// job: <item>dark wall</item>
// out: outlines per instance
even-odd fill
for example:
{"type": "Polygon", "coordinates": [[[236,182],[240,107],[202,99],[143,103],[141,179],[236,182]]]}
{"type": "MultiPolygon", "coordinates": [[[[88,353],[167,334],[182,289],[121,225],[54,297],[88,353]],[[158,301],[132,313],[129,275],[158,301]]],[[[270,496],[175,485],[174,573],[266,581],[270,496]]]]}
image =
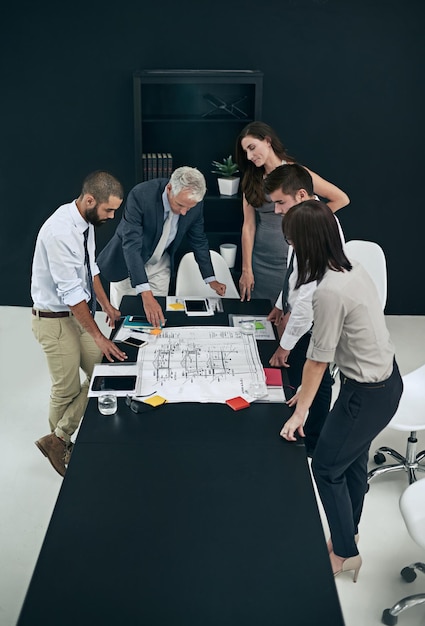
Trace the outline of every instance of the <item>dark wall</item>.
{"type": "MultiPolygon", "coordinates": [[[[425,290],[416,274],[425,265],[422,238],[424,219],[420,195],[423,166],[424,50],[423,24],[425,12],[423,0],[277,0],[201,3],[185,0],[163,0],[159,3],[135,2],[101,2],[61,4],[22,2],[4,12],[1,42],[0,195],[2,206],[2,284],[0,304],[30,306],[30,272],[35,237],[40,226],[58,205],[77,197],[83,177],[93,169],[106,168],[120,178],[127,192],[134,185],[132,74],[137,69],[167,68],[258,69],[264,72],[263,119],[275,127],[288,149],[298,160],[344,189],[351,197],[351,206],[338,212],[347,238],[373,239],[383,246],[387,258],[389,275],[388,314],[425,314],[425,290]]],[[[109,240],[115,224],[98,230],[98,250],[109,240]]]]}

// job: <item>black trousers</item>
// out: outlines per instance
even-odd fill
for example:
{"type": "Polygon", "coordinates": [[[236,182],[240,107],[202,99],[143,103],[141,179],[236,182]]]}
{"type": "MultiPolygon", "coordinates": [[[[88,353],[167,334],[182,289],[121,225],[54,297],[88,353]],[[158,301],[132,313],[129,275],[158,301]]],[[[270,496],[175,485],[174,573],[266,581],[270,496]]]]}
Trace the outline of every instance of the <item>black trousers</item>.
{"type": "MultiPolygon", "coordinates": [[[[304,426],[305,439],[304,442],[308,456],[312,456],[324,423],[329,413],[331,401],[332,388],[333,380],[327,367],[314,400],[310,408],[308,416],[304,426]]],[[[288,364],[291,366],[287,369],[289,382],[291,386],[297,389],[301,383],[303,369],[306,359],[306,355],[311,337],[311,333],[307,333],[301,337],[291,352],[288,358],[288,364]]]]}
{"type": "Polygon", "coordinates": [[[314,453],[312,463],[312,470],[329,525],[335,555],[346,558],[359,554],[353,537],[358,531],[367,485],[367,472],[368,454],[371,442],[388,423],[396,412],[403,389],[403,383],[395,360],[393,371],[388,380],[378,383],[358,383],[347,378],[341,374],[341,387],[339,395],[325,422],[314,453]]]}

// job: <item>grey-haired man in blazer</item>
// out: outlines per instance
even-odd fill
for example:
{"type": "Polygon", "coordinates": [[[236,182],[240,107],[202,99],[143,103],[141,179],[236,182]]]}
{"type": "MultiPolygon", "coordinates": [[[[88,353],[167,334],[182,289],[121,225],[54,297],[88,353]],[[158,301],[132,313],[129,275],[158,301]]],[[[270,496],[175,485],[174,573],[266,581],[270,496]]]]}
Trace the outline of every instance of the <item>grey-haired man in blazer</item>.
{"type": "Polygon", "coordinates": [[[185,235],[190,243],[203,278],[218,295],[225,295],[226,286],[216,280],[211,260],[208,241],[204,231],[203,208],[203,200],[206,190],[205,178],[200,171],[195,168],[184,166],[175,170],[169,179],[164,178],[152,179],[137,185],[129,192],[125,205],[122,218],[112,238],[99,254],[97,262],[103,276],[110,281],[110,301],[118,309],[123,295],[141,295],[146,316],[150,323],[158,326],[165,321],[163,311],[155,296],[163,296],[168,294],[170,278],[174,271],[174,256],[185,235]]]}

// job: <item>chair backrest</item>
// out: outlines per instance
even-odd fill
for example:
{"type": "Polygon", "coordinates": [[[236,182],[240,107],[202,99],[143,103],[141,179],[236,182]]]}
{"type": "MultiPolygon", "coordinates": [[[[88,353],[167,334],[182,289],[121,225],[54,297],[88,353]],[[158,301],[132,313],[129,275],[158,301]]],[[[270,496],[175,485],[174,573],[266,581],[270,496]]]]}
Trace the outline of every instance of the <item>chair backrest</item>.
{"type": "Polygon", "coordinates": [[[387,298],[387,271],[385,255],[381,247],[375,242],[360,240],[351,240],[345,243],[344,249],[348,258],[357,261],[362,264],[369,274],[376,285],[383,311],[385,307],[387,298]]]}
{"type": "Polygon", "coordinates": [[[403,376],[403,393],[397,411],[388,425],[393,429],[403,431],[414,431],[425,430],[425,365],[423,365],[403,376]]]}
{"type": "Polygon", "coordinates": [[[425,548],[425,479],[420,479],[408,486],[402,494],[399,503],[401,512],[408,531],[413,540],[420,546],[425,548]]]}
{"type": "MultiPolygon", "coordinates": [[[[182,257],[177,270],[176,279],[175,296],[200,296],[205,297],[218,296],[204,281],[192,251],[182,257]]],[[[220,254],[214,250],[210,250],[211,258],[216,279],[220,282],[226,284],[226,292],[224,298],[241,298],[234,282],[229,268],[226,262],[220,254]]]]}

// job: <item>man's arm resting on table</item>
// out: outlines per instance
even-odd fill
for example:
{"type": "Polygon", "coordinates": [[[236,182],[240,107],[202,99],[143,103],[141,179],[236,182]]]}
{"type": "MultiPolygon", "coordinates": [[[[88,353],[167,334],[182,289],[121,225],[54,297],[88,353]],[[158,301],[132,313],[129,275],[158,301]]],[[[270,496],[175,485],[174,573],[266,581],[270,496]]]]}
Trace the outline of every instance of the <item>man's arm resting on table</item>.
{"type": "MultiPolygon", "coordinates": [[[[287,360],[291,351],[304,334],[311,328],[313,320],[313,313],[312,300],[317,284],[315,280],[302,286],[296,291],[297,295],[292,307],[291,312],[286,314],[284,321],[281,325],[282,333],[280,340],[280,345],[269,361],[271,365],[277,367],[288,367],[287,360]]],[[[281,293],[268,319],[271,319],[272,315],[276,318],[282,298],[281,293]]]]}
{"type": "Polygon", "coordinates": [[[275,305],[271,312],[268,314],[267,319],[269,321],[276,326],[277,326],[282,323],[283,316],[283,312],[281,307],[280,309],[277,305],[275,305]]]}
{"type": "Polygon", "coordinates": [[[285,423],[280,432],[281,436],[290,441],[296,441],[294,434],[296,430],[303,437],[305,437],[303,427],[307,413],[316,395],[326,369],[330,365],[327,363],[314,361],[307,359],[303,369],[302,381],[300,391],[286,403],[290,406],[297,405],[294,412],[289,420],[285,423]]]}
{"type": "Polygon", "coordinates": [[[82,301],[69,307],[75,317],[81,325],[92,337],[96,344],[107,359],[112,363],[115,359],[122,361],[126,359],[127,355],[119,349],[116,344],[105,337],[101,332],[90,312],[86,301],[82,301]]]}
{"type": "Polygon", "coordinates": [[[112,306],[105,292],[102,284],[100,279],[100,275],[98,274],[93,277],[93,285],[97,300],[101,306],[102,310],[106,315],[106,321],[110,327],[115,328],[115,321],[119,319],[120,315],[120,311],[112,306]]]}
{"type": "Polygon", "coordinates": [[[159,303],[154,296],[151,290],[145,290],[140,293],[142,299],[143,305],[147,320],[155,327],[159,327],[165,324],[165,320],[163,312],[161,307],[159,303]]]}
{"type": "MultiPolygon", "coordinates": [[[[277,327],[278,332],[284,333],[291,315],[288,311],[284,316],[282,310],[275,306],[267,317],[268,320],[275,324],[277,327]]],[[[270,359],[269,362],[272,367],[289,367],[287,360],[292,349],[283,348],[280,344],[270,359]]]]}
{"type": "Polygon", "coordinates": [[[290,354],[291,350],[286,349],[279,346],[275,352],[269,360],[269,364],[273,367],[290,367],[287,360],[290,354]]]}

